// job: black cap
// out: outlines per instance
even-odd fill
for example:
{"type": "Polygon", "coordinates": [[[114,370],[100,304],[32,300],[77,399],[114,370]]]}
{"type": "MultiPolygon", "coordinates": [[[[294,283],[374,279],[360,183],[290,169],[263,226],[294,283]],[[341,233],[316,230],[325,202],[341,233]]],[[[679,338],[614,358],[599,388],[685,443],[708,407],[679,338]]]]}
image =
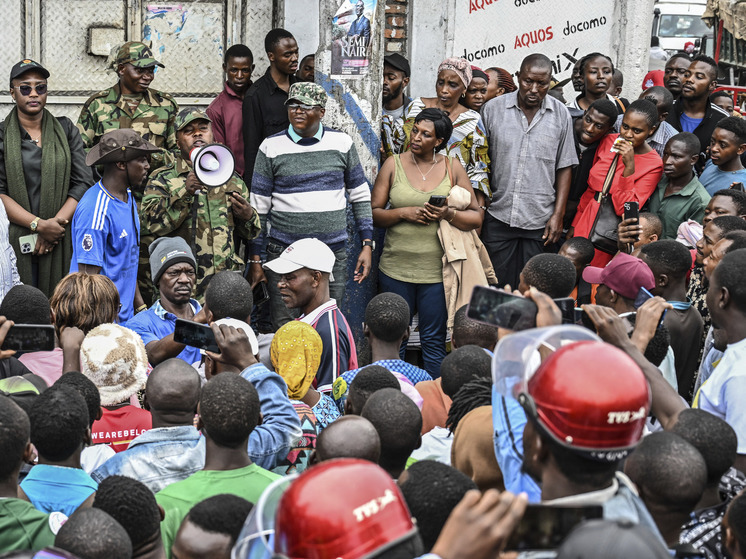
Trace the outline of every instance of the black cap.
{"type": "Polygon", "coordinates": [[[405,73],[405,77],[410,77],[410,67],[409,63],[407,59],[398,53],[395,53],[384,56],[384,63],[389,65],[405,73]]]}
{"type": "Polygon", "coordinates": [[[13,66],[10,75],[10,81],[31,70],[35,70],[41,73],[46,80],[50,75],[49,71],[45,69],[41,64],[29,59],[24,59],[13,66]]]}

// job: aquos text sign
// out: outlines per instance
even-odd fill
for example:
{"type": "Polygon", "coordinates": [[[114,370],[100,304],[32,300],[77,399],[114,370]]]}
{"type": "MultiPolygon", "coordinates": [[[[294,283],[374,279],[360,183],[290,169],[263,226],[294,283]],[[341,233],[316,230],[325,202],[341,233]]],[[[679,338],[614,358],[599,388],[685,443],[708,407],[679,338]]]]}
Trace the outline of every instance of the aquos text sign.
{"type": "Polygon", "coordinates": [[[471,64],[485,69],[492,66],[502,67],[512,73],[518,70],[522,59],[533,53],[543,53],[552,60],[555,77],[560,80],[570,77],[574,60],[594,51],[611,52],[614,5],[613,0],[458,0],[454,40],[454,55],[466,58],[471,64]]]}

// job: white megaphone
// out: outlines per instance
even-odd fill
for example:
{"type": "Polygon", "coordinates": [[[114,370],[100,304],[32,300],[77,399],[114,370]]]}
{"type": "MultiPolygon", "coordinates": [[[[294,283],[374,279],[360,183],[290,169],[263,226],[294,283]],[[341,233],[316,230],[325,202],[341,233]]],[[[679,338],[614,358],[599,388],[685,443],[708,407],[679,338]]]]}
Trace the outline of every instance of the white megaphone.
{"type": "Polygon", "coordinates": [[[195,174],[201,183],[208,187],[215,187],[220,186],[229,181],[235,170],[235,161],[231,151],[227,146],[217,143],[212,143],[204,146],[193,148],[190,153],[190,157],[195,174]]]}

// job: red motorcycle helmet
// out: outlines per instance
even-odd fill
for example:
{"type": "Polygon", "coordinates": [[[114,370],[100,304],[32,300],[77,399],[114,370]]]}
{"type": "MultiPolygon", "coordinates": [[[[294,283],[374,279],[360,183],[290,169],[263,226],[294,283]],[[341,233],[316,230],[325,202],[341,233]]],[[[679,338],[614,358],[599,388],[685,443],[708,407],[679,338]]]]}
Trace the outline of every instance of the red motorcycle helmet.
{"type": "Polygon", "coordinates": [[[307,470],[291,483],[281,498],[275,519],[274,546],[275,555],[292,559],[360,559],[377,555],[403,541],[417,536],[417,529],[395,481],[380,467],[367,461],[355,459],[339,459],[322,463],[307,470]]]}
{"type": "Polygon", "coordinates": [[[604,342],[580,341],[560,348],[543,361],[518,397],[528,415],[533,418],[542,430],[560,444],[598,461],[617,461],[625,457],[635,446],[641,438],[650,407],[650,390],[643,373],[634,361],[624,352],[604,342]]]}

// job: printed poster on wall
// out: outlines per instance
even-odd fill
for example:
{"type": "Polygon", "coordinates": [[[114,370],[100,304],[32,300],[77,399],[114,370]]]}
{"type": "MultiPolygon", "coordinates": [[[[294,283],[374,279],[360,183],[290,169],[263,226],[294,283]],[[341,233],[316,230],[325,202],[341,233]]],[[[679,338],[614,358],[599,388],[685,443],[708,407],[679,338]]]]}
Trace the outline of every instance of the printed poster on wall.
{"type": "Polygon", "coordinates": [[[344,0],[332,19],[332,50],[331,73],[333,78],[351,78],[356,79],[367,75],[369,68],[372,36],[376,25],[374,16],[376,9],[377,0],[344,0]]]}

